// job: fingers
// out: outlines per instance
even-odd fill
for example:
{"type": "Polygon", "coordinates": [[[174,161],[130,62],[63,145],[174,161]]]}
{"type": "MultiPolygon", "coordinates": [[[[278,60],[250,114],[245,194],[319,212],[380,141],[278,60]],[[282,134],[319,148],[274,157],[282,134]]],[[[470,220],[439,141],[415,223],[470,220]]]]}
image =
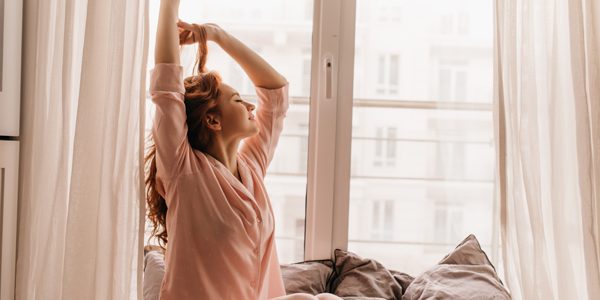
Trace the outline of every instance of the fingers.
{"type": "Polygon", "coordinates": [[[188,44],[192,44],[197,42],[201,39],[214,41],[217,34],[217,30],[221,28],[217,25],[212,23],[198,24],[188,23],[178,19],[177,25],[180,39],[180,45],[188,44]],[[205,35],[205,38],[200,37],[201,33],[205,35]]]}
{"type": "Polygon", "coordinates": [[[193,32],[188,30],[182,29],[179,33],[179,44],[182,45],[192,44],[195,43],[195,36],[193,32]]]}
{"type": "Polygon", "coordinates": [[[194,33],[194,28],[193,24],[188,23],[181,20],[178,20],[177,24],[179,35],[179,44],[182,45],[187,45],[192,44],[196,42],[196,37],[194,33]]]}
{"type": "Polygon", "coordinates": [[[193,29],[193,25],[189,23],[187,23],[183,21],[179,20],[177,23],[178,28],[181,28],[187,30],[191,30],[193,29]]]}

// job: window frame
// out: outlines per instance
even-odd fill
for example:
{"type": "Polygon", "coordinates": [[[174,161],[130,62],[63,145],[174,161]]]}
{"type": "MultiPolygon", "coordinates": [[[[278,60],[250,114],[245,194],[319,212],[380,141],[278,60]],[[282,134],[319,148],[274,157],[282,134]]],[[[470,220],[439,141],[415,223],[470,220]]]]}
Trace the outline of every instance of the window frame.
{"type": "Polygon", "coordinates": [[[309,126],[309,142],[308,157],[305,246],[304,260],[313,260],[333,257],[334,249],[348,249],[348,233],[352,122],[356,9],[356,0],[314,0],[312,59],[309,126]]]}

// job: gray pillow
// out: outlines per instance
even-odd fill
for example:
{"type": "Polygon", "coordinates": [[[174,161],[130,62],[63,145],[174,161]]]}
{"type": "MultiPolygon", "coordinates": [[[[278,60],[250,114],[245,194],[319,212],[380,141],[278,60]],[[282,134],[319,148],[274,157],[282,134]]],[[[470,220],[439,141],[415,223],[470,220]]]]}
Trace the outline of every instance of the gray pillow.
{"type": "Polygon", "coordinates": [[[402,287],[396,280],[392,274],[380,263],[375,260],[363,258],[351,252],[335,249],[335,269],[336,275],[331,284],[331,292],[345,299],[366,299],[370,298],[383,299],[402,299],[402,287]]]}
{"type": "Polygon", "coordinates": [[[401,285],[403,293],[405,292],[408,287],[412,282],[414,279],[414,277],[408,274],[401,272],[393,270],[389,270],[390,272],[393,276],[396,281],[397,282],[401,285]]]}
{"type": "Polygon", "coordinates": [[[474,235],[469,235],[466,239],[461,242],[456,248],[440,261],[438,265],[428,270],[414,279],[406,291],[403,297],[404,300],[436,299],[511,299],[510,295],[504,287],[501,281],[497,275],[495,269],[482,249],[474,235]]]}
{"type": "Polygon", "coordinates": [[[333,273],[333,260],[319,260],[317,261],[309,261],[286,265],[280,265],[286,293],[287,294],[302,293],[306,293],[314,295],[327,292],[329,287],[327,285],[333,273]]]}

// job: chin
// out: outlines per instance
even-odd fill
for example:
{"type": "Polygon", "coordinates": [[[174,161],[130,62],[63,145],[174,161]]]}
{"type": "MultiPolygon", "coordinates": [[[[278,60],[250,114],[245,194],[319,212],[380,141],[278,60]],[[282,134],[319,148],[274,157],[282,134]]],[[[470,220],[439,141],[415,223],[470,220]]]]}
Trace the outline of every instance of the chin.
{"type": "Polygon", "coordinates": [[[261,131],[257,128],[259,127],[255,127],[251,129],[247,132],[246,137],[246,138],[255,136],[261,131]]]}

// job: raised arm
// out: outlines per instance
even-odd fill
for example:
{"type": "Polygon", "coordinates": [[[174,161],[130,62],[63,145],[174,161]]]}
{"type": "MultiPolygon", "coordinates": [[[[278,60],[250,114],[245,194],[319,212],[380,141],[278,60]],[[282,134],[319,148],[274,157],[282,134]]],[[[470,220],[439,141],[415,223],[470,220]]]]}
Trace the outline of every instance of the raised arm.
{"type": "Polygon", "coordinates": [[[239,40],[222,29],[218,28],[219,33],[214,41],[217,43],[239,64],[252,81],[255,86],[270,89],[275,89],[284,86],[288,81],[269,64],[255,52],[239,40]]]}
{"type": "MultiPolygon", "coordinates": [[[[214,24],[207,23],[199,26],[203,26],[206,29],[207,39],[216,43],[234,59],[242,68],[252,81],[255,86],[268,89],[275,89],[283,87],[288,81],[269,64],[250,48],[218,26],[214,24]]],[[[194,31],[194,25],[179,21],[178,25],[183,30],[194,31]]],[[[190,44],[196,42],[190,35],[188,39],[184,38],[182,44],[190,44]]],[[[188,36],[187,32],[182,36],[188,36]]]]}
{"type": "Polygon", "coordinates": [[[164,63],[180,64],[179,43],[179,35],[177,27],[179,4],[180,0],[161,0],[155,46],[155,64],[164,63]]]}

